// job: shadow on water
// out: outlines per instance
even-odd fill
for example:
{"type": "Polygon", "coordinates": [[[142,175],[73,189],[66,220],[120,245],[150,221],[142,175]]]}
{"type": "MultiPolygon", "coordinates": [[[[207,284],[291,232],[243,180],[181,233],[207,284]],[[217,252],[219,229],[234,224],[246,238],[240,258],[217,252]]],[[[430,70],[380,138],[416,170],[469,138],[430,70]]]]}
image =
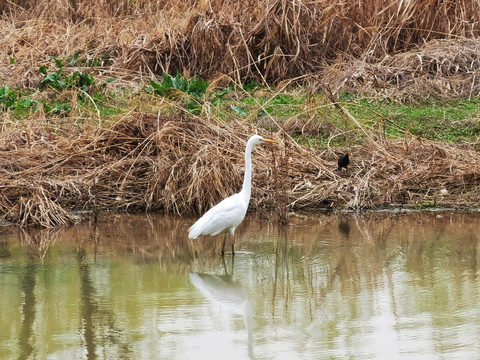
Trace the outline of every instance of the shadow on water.
{"type": "Polygon", "coordinates": [[[345,239],[348,239],[350,234],[350,226],[348,218],[342,217],[341,217],[340,221],[338,224],[338,229],[339,233],[343,235],[345,239]]]}
{"type": "Polygon", "coordinates": [[[111,215],[102,217],[96,226],[84,223],[62,230],[24,231],[9,228],[0,238],[0,358],[161,358],[189,359],[205,353],[211,358],[220,358],[226,354],[238,354],[238,358],[333,358],[377,358],[408,357],[439,358],[449,355],[468,358],[480,353],[480,284],[479,280],[480,240],[478,233],[480,214],[446,213],[341,215],[333,216],[310,214],[292,215],[290,225],[278,226],[274,217],[249,215],[237,230],[235,263],[231,256],[220,258],[221,237],[208,237],[189,242],[186,231],[193,221],[170,216],[111,215]]]}
{"type": "Polygon", "coordinates": [[[85,343],[86,353],[88,359],[96,359],[95,327],[94,320],[98,311],[98,307],[95,300],[95,290],[90,278],[89,269],[90,265],[83,263],[87,255],[85,249],[77,249],[77,256],[79,264],[79,270],[81,289],[80,293],[81,295],[81,306],[80,313],[81,311],[80,331],[83,335],[85,343]]]}
{"type": "Polygon", "coordinates": [[[0,259],[7,259],[11,257],[11,253],[9,250],[9,248],[8,241],[0,239],[0,259]]]}

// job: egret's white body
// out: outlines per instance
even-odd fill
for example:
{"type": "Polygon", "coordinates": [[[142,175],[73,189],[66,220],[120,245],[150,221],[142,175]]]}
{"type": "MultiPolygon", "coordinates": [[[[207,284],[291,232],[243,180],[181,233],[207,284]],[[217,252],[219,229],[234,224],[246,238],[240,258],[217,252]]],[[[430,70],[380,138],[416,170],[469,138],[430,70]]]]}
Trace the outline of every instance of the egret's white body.
{"type": "Polygon", "coordinates": [[[246,213],[250,198],[250,194],[246,195],[244,190],[225,199],[210,209],[198,220],[189,228],[189,238],[194,239],[202,235],[211,235],[213,236],[223,232],[227,232],[233,235],[235,229],[242,221],[246,213]]]}
{"type": "MultiPolygon", "coordinates": [[[[189,228],[189,238],[194,239],[202,235],[216,235],[220,233],[230,233],[233,237],[235,229],[242,221],[245,216],[249,203],[251,195],[251,173],[252,169],[251,156],[252,149],[254,145],[266,142],[271,142],[276,143],[276,141],[264,138],[258,135],[253,135],[248,140],[245,151],[245,171],[243,185],[241,191],[225,199],[210,209],[198,220],[189,228]]],[[[224,254],[225,239],[221,253],[224,254]]],[[[232,243],[232,254],[234,252],[232,243]]]]}

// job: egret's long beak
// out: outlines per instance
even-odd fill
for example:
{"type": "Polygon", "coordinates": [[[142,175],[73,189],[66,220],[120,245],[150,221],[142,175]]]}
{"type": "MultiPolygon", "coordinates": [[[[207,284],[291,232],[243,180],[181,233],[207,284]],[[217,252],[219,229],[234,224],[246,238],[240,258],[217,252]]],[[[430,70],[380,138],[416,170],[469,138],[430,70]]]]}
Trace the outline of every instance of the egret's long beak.
{"type": "Polygon", "coordinates": [[[264,138],[260,140],[263,142],[274,143],[278,143],[277,141],[270,139],[269,139],[264,138]]]}

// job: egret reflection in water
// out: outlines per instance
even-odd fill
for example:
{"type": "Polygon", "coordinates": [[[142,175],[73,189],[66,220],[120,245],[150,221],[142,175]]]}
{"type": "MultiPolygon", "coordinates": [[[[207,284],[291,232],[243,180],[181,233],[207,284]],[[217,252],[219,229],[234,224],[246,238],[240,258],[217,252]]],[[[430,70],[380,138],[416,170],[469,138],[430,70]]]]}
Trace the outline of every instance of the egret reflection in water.
{"type": "Polygon", "coordinates": [[[225,275],[212,274],[193,272],[189,274],[189,278],[192,285],[201,292],[203,296],[209,300],[214,306],[218,306],[220,310],[221,316],[231,320],[235,315],[242,315],[244,324],[247,334],[248,357],[253,358],[253,331],[252,327],[253,317],[251,306],[249,300],[247,291],[243,285],[239,282],[234,280],[233,275],[233,258],[232,260],[232,270],[230,274],[227,273],[226,267],[224,261],[225,275]]]}

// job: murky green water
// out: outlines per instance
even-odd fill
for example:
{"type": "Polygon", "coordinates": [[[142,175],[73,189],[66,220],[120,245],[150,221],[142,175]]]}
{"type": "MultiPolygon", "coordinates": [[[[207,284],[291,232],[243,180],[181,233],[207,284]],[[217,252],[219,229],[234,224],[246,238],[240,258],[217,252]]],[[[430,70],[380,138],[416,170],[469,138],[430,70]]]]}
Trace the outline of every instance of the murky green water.
{"type": "Polygon", "coordinates": [[[360,217],[352,215],[327,216],[317,215],[293,216],[290,226],[280,227],[268,220],[269,214],[248,217],[238,230],[234,263],[231,256],[219,257],[221,237],[187,241],[187,229],[193,220],[161,216],[104,216],[96,228],[84,223],[65,230],[28,232],[7,228],[0,231],[0,359],[252,359],[478,359],[480,352],[480,214],[436,213],[430,214],[371,214],[360,217]]]}

